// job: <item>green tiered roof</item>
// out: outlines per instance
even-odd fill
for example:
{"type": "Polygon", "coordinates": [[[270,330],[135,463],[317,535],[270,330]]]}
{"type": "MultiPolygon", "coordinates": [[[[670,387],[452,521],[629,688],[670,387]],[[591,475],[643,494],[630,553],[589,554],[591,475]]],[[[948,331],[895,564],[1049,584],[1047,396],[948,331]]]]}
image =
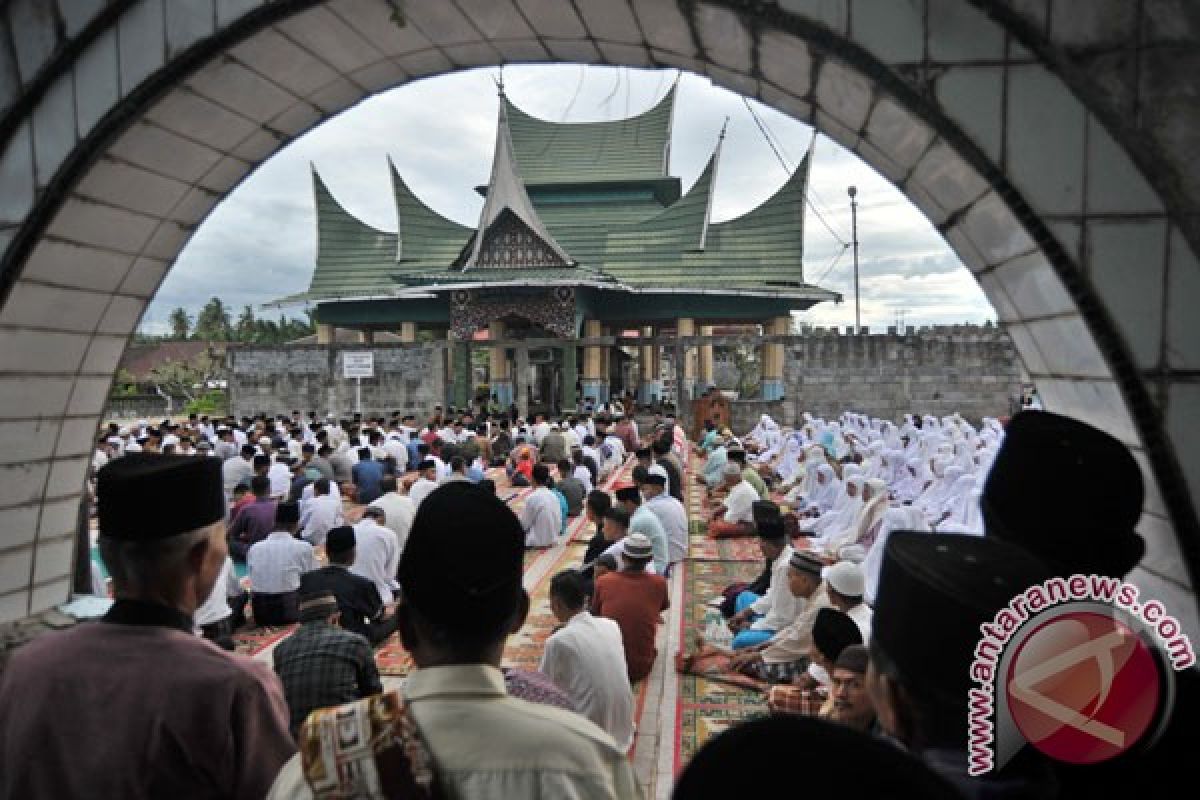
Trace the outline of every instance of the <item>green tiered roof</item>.
{"type": "Polygon", "coordinates": [[[810,164],[807,155],[787,182],[769,200],[740,217],[721,223],[711,223],[712,193],[720,158],[720,142],[696,182],[681,198],[678,179],[666,174],[675,92],[674,86],[652,109],[629,119],[590,123],[554,123],[525,114],[501,94],[496,150],[480,224],[482,233],[442,217],[419,200],[391,164],[399,232],[380,232],[345,212],[313,170],[319,238],[316,268],[308,292],[278,302],[329,301],[430,295],[457,287],[573,285],[626,293],[741,294],[788,300],[795,309],[840,296],[804,283],[802,264],[805,196],[810,164]],[[513,250],[488,250],[511,240],[524,243],[513,250]]]}

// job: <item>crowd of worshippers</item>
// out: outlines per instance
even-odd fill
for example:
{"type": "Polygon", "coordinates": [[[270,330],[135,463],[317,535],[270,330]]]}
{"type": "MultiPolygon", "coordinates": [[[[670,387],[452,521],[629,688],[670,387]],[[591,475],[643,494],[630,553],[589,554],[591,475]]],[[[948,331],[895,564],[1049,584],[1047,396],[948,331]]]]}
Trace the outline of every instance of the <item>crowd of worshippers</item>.
{"type": "MultiPolygon", "coordinates": [[[[226,459],[129,451],[99,467],[95,479],[100,553],[113,579],[114,604],[102,621],[43,636],[14,652],[0,677],[0,797],[530,797],[628,798],[641,796],[628,755],[634,732],[633,688],[654,663],[654,631],[668,602],[664,574],[677,564],[671,528],[652,507],[666,554],[659,570],[654,538],[633,528],[636,514],[681,487],[666,463],[681,460],[680,435],[665,423],[652,432],[645,461],[614,500],[595,488],[585,495],[584,512],[596,527],[582,568],[554,575],[549,594],[559,626],[547,640],[538,674],[512,677],[499,668],[506,639],[523,627],[531,603],[521,580],[530,531],[491,486],[467,479],[439,481],[413,508],[402,544],[369,532],[395,524],[388,496],[375,497],[360,527],[334,522],[323,535],[330,566],[316,569],[300,503],[276,502],[270,530],[246,549],[248,566],[299,575],[294,607],[302,625],[274,651],[275,668],[217,647],[195,632],[201,609],[228,584],[232,546],[226,459]],[[400,690],[382,691],[369,643],[396,630],[415,667],[400,690]],[[365,549],[383,566],[377,575],[356,567],[365,549]]],[[[802,753],[810,759],[808,785],[881,791],[896,797],[1076,797],[1089,790],[1142,787],[1174,761],[1173,743],[1189,744],[1186,716],[1172,719],[1156,745],[1089,768],[1051,762],[1027,745],[1000,769],[979,778],[967,777],[968,688],[979,627],[1025,588],[1057,574],[1127,575],[1145,552],[1136,530],[1144,497],[1140,468],[1126,448],[1105,432],[1055,414],[1022,411],[1004,428],[975,433],[959,419],[895,430],[905,449],[915,440],[938,457],[960,451],[982,477],[982,533],[951,532],[942,524],[877,531],[872,542],[817,543],[803,522],[817,499],[806,494],[810,440],[830,456],[817,465],[867,468],[873,430],[886,442],[891,428],[848,416],[839,428],[810,419],[791,457],[766,429],[745,438],[746,461],[775,500],[764,500],[744,475],[722,467],[722,505],[742,482],[755,493],[742,531],[763,543],[764,574],[711,600],[727,612],[735,642],[729,662],[771,684],[772,714],[712,738],[681,773],[675,797],[709,797],[744,788],[746,764],[782,764],[802,753]],[[1085,485],[1089,503],[1061,503],[1062,493],[1085,485]],[[874,578],[866,557],[880,546],[874,578]]],[[[906,500],[885,484],[876,496],[910,509],[929,487],[906,500]]],[[[718,431],[699,444],[712,455],[731,444],[718,431]]],[[[290,611],[290,600],[259,600],[264,615],[290,611]]]]}
{"type": "MultiPolygon", "coordinates": [[[[767,416],[741,441],[710,423],[695,448],[709,459],[698,480],[706,486],[715,508],[709,531],[716,536],[756,535],[765,563],[757,579],[731,585],[709,601],[727,620],[730,638],[727,648],[698,635],[685,663],[706,662],[765,681],[772,717],[748,725],[731,738],[742,748],[772,750],[771,736],[815,736],[809,717],[895,744],[925,767],[917,795],[864,780],[889,796],[1046,797],[1110,796],[1118,788],[1134,788],[1185,750],[1187,733],[1178,708],[1158,743],[1099,765],[1070,765],[1045,758],[1027,745],[998,770],[978,778],[967,776],[968,712],[971,666],[982,625],[1024,590],[1055,576],[1090,575],[1124,577],[1140,562],[1146,547],[1136,530],[1145,497],[1141,470],[1127,448],[1111,435],[1073,419],[1041,411],[1024,411],[1005,424],[986,418],[978,429],[959,417],[906,417],[901,425],[850,413],[831,423],[806,414],[799,430],[784,431],[767,416]],[[1086,491],[1087,502],[1063,502],[1086,491]],[[941,789],[921,782],[941,778],[941,789]]],[[[743,785],[728,775],[735,746],[721,737],[696,755],[677,792],[735,790],[743,785]]],[[[1194,671],[1179,676],[1177,702],[1194,709],[1198,698],[1194,671]]],[[[851,761],[846,752],[832,757],[837,764],[851,761]]],[[[876,752],[881,767],[894,757],[876,752]]]]}
{"type": "MultiPolygon", "coordinates": [[[[282,625],[298,621],[302,576],[317,569],[313,548],[323,549],[331,565],[374,583],[380,602],[341,602],[345,623],[377,644],[395,630],[391,612],[396,587],[395,571],[417,509],[434,488],[461,480],[496,491],[496,482],[486,476],[503,467],[503,486],[531,489],[522,506],[520,518],[528,547],[545,548],[559,540],[572,520],[585,513],[586,499],[636,452],[644,468],[636,476],[638,489],[622,485],[619,506],[630,514],[624,529],[648,535],[655,551],[650,571],[663,576],[682,557],[687,545],[686,512],[682,508],[684,435],[671,418],[655,414],[651,429],[640,435],[637,421],[606,408],[597,413],[584,410],[552,420],[540,414],[530,419],[435,407],[418,426],[415,415],[395,412],[388,417],[319,418],[315,413],[216,419],[193,414],[185,421],[165,420],[157,427],[142,419],[132,426],[109,425],[98,439],[92,469],[133,452],[212,457],[221,463],[223,492],[230,509],[228,522],[229,558],[213,595],[195,614],[196,625],[209,637],[231,648],[230,633],[245,623],[247,603],[258,625],[282,625]],[[331,544],[329,534],[344,525],[347,501],[367,506],[350,540],[342,531],[331,544]],[[234,563],[246,565],[253,593],[244,592],[234,563]]],[[[617,522],[611,523],[608,549],[620,548],[617,522]]],[[[98,566],[92,571],[97,595],[106,593],[98,566]]]]}

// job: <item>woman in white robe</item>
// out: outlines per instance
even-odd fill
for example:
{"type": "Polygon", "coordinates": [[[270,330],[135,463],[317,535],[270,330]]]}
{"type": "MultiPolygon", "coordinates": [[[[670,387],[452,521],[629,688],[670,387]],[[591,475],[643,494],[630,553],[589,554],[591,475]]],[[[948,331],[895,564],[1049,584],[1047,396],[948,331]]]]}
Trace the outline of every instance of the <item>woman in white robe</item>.
{"type": "Polygon", "coordinates": [[[873,605],[885,548],[888,540],[892,532],[898,530],[930,532],[930,527],[926,524],[923,513],[913,506],[901,506],[888,509],[885,513],[881,526],[866,554],[863,566],[866,583],[864,598],[869,605],[873,605]]]}
{"type": "Polygon", "coordinates": [[[852,524],[819,542],[814,540],[814,546],[821,545],[830,555],[836,555],[840,549],[849,545],[856,545],[864,546],[872,530],[881,519],[890,504],[890,498],[886,483],[879,479],[868,480],[863,493],[864,502],[852,524]]]}
{"type": "Polygon", "coordinates": [[[830,511],[813,520],[803,520],[800,524],[801,530],[811,531],[814,536],[819,537],[829,532],[831,533],[851,524],[857,516],[863,505],[862,491],[864,484],[862,477],[855,475],[843,481],[843,491],[838,497],[830,511]]]}
{"type": "Polygon", "coordinates": [[[823,514],[831,510],[840,495],[844,495],[842,488],[842,482],[838,480],[832,466],[826,463],[816,466],[816,480],[817,486],[809,499],[809,506],[816,507],[819,512],[823,514]]]}

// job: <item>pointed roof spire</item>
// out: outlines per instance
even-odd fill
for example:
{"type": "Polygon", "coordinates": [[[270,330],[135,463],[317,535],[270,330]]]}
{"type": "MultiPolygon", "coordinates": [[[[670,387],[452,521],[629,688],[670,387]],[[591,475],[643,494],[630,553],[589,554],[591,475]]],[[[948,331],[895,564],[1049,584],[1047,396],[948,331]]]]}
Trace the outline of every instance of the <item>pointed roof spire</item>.
{"type": "Polygon", "coordinates": [[[720,157],[730,118],[727,116],[720,131],[716,147],[712,157],[712,171],[710,187],[698,247],[701,251],[706,248],[708,230],[711,221],[713,197],[715,193],[711,188],[715,188],[720,157]]]}
{"type": "Polygon", "coordinates": [[[506,209],[518,218],[552,251],[567,264],[576,263],[557,242],[540,219],[526,190],[514,156],[507,114],[507,102],[501,78],[497,85],[500,98],[496,144],[486,198],[479,220],[470,255],[463,267],[464,271],[476,266],[481,248],[488,230],[506,209]]]}

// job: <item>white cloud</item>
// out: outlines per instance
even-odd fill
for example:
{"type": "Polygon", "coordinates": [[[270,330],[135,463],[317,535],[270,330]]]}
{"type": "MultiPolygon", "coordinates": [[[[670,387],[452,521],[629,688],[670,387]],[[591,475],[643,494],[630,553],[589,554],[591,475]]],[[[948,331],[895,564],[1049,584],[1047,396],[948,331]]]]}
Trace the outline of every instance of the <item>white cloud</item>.
{"type": "MultiPolygon", "coordinates": [[[[194,313],[214,294],[236,309],[306,290],[314,264],[316,241],[310,166],[314,165],[339,202],[366,223],[387,231],[397,229],[387,159],[390,155],[406,182],[428,206],[458,222],[473,226],[482,202],[474,187],[487,181],[496,124],[496,69],[463,72],[420,81],[374,96],[305,134],[264,163],[216,208],[184,249],[146,313],[142,329],[162,331],[171,308],[182,305],[194,313]]],[[[883,177],[831,140],[818,135],[810,177],[812,200],[837,236],[831,235],[810,209],[805,221],[805,279],[845,294],[847,303],[818,305],[800,317],[816,325],[853,325],[853,269],[849,250],[826,272],[852,230],[846,186],[858,187],[862,323],[877,327],[893,323],[898,309],[906,309],[909,324],[993,320],[994,313],[976,283],[926,218],[883,177]]],[[[688,188],[710,157],[723,123],[729,123],[713,201],[715,219],[722,222],[751,210],[776,191],[789,174],[763,136],[740,96],[712,86],[706,78],[685,73],[680,79],[671,150],[671,170],[688,188]]],[[[675,79],[675,72],[558,65],[505,68],[507,94],[519,107],[537,116],[566,122],[623,117],[647,109],[675,79]]],[[[812,143],[812,128],[756,102],[753,106],[791,169],[812,143]]]]}

